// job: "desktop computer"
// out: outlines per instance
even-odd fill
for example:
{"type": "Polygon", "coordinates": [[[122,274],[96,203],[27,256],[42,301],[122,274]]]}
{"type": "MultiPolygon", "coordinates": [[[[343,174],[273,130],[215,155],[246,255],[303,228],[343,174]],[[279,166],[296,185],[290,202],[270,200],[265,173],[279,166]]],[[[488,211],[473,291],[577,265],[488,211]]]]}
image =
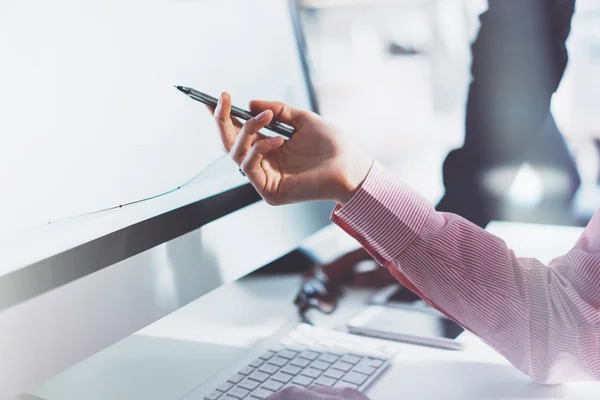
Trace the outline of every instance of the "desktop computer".
{"type": "MultiPolygon", "coordinates": [[[[16,188],[2,195],[0,239],[0,355],[0,399],[28,392],[70,367],[226,283],[231,282],[296,249],[303,240],[329,224],[330,202],[271,207],[264,203],[230,160],[222,155],[217,131],[207,110],[173,90],[173,85],[191,86],[214,95],[226,89],[240,106],[252,98],[276,99],[318,111],[308,69],[306,49],[294,0],[183,0],[117,1],[71,0],[60,2],[35,1],[8,3],[0,16],[0,38],[0,49],[6,57],[0,80],[0,108],[11,111],[0,119],[0,130],[9,139],[1,151],[2,186],[16,188]]],[[[187,398],[262,398],[284,386],[315,384],[364,388],[389,364],[390,354],[375,341],[304,325],[293,325],[229,369],[191,392],[187,398]]]]}

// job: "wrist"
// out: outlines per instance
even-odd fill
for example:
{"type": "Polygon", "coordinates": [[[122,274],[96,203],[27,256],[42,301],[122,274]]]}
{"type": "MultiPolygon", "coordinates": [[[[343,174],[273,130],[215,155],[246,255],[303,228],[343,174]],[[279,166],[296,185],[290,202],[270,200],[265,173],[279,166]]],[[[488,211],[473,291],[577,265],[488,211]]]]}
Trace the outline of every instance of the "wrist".
{"type": "Polygon", "coordinates": [[[374,161],[370,157],[363,156],[356,159],[349,165],[343,179],[340,192],[336,201],[343,206],[357,193],[366,179],[374,161]]]}

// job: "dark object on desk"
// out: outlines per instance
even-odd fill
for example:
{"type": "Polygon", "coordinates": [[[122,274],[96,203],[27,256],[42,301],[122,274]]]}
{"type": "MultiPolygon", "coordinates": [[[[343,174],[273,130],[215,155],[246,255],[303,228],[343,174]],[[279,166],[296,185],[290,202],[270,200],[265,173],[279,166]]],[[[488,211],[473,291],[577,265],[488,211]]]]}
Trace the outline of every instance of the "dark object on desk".
{"type": "Polygon", "coordinates": [[[254,274],[273,274],[302,273],[310,275],[313,268],[319,266],[329,279],[343,285],[348,285],[360,287],[381,288],[393,282],[397,282],[387,269],[376,264],[370,256],[363,248],[349,252],[326,264],[320,264],[318,260],[305,250],[299,249],[295,250],[257,270],[254,274]],[[376,267],[372,268],[361,268],[361,263],[370,262],[376,267]]]}
{"type": "MultiPolygon", "coordinates": [[[[217,99],[207,94],[198,91],[192,88],[181,86],[174,86],[180,91],[192,99],[207,105],[213,108],[217,108],[218,101],[217,99]]],[[[291,138],[295,132],[295,129],[286,125],[276,121],[273,121],[264,128],[266,128],[287,138],[291,138]]],[[[232,105],[231,108],[231,115],[245,120],[249,120],[257,116],[248,111],[232,105]]]]}
{"type": "Polygon", "coordinates": [[[339,257],[328,263],[321,265],[323,272],[332,280],[344,285],[348,285],[358,287],[381,288],[393,282],[397,282],[387,269],[382,267],[374,261],[370,255],[362,248],[358,248],[339,257]]]}
{"type": "Polygon", "coordinates": [[[328,314],[334,311],[343,292],[342,285],[347,284],[368,287],[382,288],[392,282],[396,282],[395,278],[384,268],[378,267],[374,270],[365,272],[357,270],[356,265],[372,258],[361,248],[343,255],[331,262],[321,266],[317,260],[307,252],[300,249],[291,252],[254,272],[253,275],[264,275],[298,273],[303,273],[304,279],[294,301],[303,322],[311,324],[305,315],[308,310],[316,309],[323,313],[328,314]]]}
{"type": "Polygon", "coordinates": [[[414,48],[405,46],[393,41],[388,42],[388,51],[391,55],[396,56],[412,56],[421,54],[422,53],[414,48]]]}
{"type": "Polygon", "coordinates": [[[305,315],[308,310],[312,309],[316,309],[323,313],[328,314],[332,313],[337,307],[339,299],[343,293],[341,287],[338,282],[331,280],[323,271],[320,267],[315,267],[304,279],[299,292],[293,302],[297,306],[299,315],[302,321],[309,324],[312,324],[305,315]]]}
{"type": "Polygon", "coordinates": [[[315,309],[323,313],[328,314],[332,313],[337,307],[338,301],[342,294],[342,290],[338,280],[330,278],[310,255],[304,251],[300,250],[295,250],[254,272],[253,275],[293,274],[303,273],[303,280],[299,290],[294,300],[299,315],[302,322],[312,325],[311,321],[305,315],[308,310],[315,309]]]}

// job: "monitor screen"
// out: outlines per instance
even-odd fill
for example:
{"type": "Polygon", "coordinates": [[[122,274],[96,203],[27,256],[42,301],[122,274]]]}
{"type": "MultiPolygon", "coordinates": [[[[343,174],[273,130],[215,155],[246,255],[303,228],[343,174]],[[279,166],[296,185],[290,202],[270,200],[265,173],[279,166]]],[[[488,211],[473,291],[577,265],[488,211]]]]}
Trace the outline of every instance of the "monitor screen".
{"type": "MultiPolygon", "coordinates": [[[[250,99],[277,99],[306,109],[311,106],[286,1],[276,0],[172,0],[122,1],[65,0],[61,1],[29,0],[3,2],[0,14],[0,53],[3,59],[0,77],[0,130],[4,142],[0,149],[0,185],[4,188],[0,210],[0,236],[45,224],[158,196],[202,180],[202,172],[223,154],[211,115],[203,105],[188,98],[176,90],[173,85],[189,86],[217,97],[223,91],[230,91],[235,105],[245,108],[250,99]]],[[[167,209],[181,206],[175,195],[172,201],[163,201],[161,207],[167,209]]],[[[196,196],[187,196],[185,202],[214,193],[204,191],[196,196]]],[[[238,170],[232,163],[223,172],[238,170]]]]}
{"type": "Polygon", "coordinates": [[[0,387],[0,397],[29,389],[221,285],[234,280],[298,247],[302,240],[328,223],[331,204],[322,202],[273,207],[263,203],[233,162],[224,157],[215,125],[206,107],[181,94],[173,85],[189,86],[214,96],[228,90],[237,106],[245,107],[252,98],[280,100],[302,108],[315,108],[303,55],[298,51],[302,42],[293,0],[64,0],[53,2],[44,0],[0,1],[0,133],[0,183],[3,187],[0,205],[0,349],[4,361],[0,366],[0,387]]]}

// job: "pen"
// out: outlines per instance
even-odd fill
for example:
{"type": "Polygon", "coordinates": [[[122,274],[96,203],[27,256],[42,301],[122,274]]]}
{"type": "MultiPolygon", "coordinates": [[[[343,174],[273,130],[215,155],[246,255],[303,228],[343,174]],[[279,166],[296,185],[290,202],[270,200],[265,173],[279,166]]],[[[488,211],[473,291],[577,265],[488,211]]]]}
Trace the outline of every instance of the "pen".
{"type": "MultiPolygon", "coordinates": [[[[198,101],[211,107],[216,108],[218,101],[216,98],[188,87],[180,86],[174,86],[180,91],[194,100],[198,101]]],[[[295,132],[294,128],[285,125],[276,121],[271,121],[265,128],[288,138],[291,138],[295,132]]],[[[231,108],[231,115],[245,120],[249,120],[255,117],[255,115],[245,110],[239,108],[232,105],[231,108]]]]}

